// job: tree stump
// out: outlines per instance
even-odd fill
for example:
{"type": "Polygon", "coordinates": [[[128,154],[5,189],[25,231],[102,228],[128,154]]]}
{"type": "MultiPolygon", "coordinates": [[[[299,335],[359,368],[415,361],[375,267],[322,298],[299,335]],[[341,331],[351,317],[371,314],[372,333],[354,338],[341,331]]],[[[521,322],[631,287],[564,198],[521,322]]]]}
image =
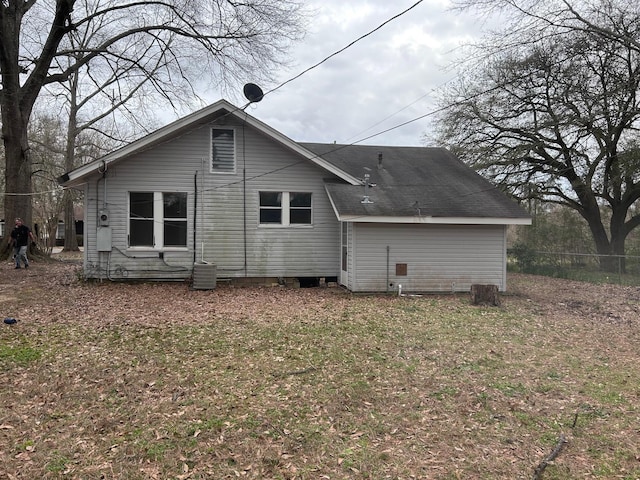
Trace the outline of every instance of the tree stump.
{"type": "Polygon", "coordinates": [[[497,285],[489,284],[471,284],[471,300],[473,305],[483,305],[500,306],[500,300],[497,285]]]}

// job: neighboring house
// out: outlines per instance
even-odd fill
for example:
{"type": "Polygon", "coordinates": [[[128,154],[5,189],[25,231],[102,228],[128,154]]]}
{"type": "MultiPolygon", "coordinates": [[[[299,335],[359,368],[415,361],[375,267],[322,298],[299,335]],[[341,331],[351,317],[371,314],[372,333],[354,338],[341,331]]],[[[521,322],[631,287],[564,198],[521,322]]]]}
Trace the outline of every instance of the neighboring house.
{"type": "Polygon", "coordinates": [[[297,143],[223,99],[95,161],[62,176],[61,185],[85,190],[84,274],[89,278],[165,280],[188,280],[201,265],[215,265],[217,279],[271,279],[282,282],[294,279],[313,285],[316,280],[335,281],[356,292],[397,291],[401,284],[403,292],[466,291],[475,283],[496,284],[501,291],[506,289],[506,227],[513,224],[531,224],[529,214],[443,148],[397,147],[297,143]]]}
{"type": "MultiPolygon", "coordinates": [[[[74,205],[74,229],[75,233],[78,238],[79,245],[82,246],[82,237],[84,230],[84,224],[83,220],[84,216],[84,206],[74,205]]],[[[65,240],[65,230],[64,213],[61,213],[58,218],[58,222],[55,233],[55,244],[58,246],[64,246],[65,240]]]]}

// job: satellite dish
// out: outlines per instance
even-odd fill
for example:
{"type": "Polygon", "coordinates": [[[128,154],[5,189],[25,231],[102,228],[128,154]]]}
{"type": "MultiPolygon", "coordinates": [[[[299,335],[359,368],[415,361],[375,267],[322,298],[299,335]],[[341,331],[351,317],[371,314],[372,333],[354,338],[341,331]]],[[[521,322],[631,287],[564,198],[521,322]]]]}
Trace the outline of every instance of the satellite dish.
{"type": "Polygon", "coordinates": [[[264,95],[262,89],[258,85],[251,83],[247,83],[244,87],[243,91],[246,98],[252,103],[256,103],[261,101],[264,95]]]}

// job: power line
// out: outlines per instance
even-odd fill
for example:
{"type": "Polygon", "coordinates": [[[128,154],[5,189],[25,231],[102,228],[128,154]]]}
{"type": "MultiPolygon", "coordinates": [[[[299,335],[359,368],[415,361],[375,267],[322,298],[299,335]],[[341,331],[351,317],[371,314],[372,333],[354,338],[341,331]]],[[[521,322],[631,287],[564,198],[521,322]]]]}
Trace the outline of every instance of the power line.
{"type": "Polygon", "coordinates": [[[66,188],[61,188],[59,189],[55,189],[43,191],[26,193],[2,192],[4,193],[0,194],[6,197],[11,197],[30,196],[43,195],[55,193],[59,193],[66,188]]]}
{"type": "MultiPolygon", "coordinates": [[[[324,153],[325,155],[360,143],[388,132],[449,109],[455,107],[504,87],[511,82],[506,80],[505,81],[488,89],[482,90],[451,104],[445,105],[414,118],[365,137],[348,144],[336,145],[336,148],[324,153]]],[[[322,156],[314,153],[312,156],[285,166],[244,179],[230,182],[203,190],[210,191],[240,183],[246,180],[250,180],[268,175],[294,166],[304,162],[318,158],[322,158],[322,156]]],[[[51,191],[17,194],[13,193],[4,193],[5,196],[15,195],[17,196],[22,195],[26,196],[43,194],[56,192],[59,190],[49,190],[51,191]]],[[[237,107],[219,118],[223,118],[235,112],[243,110],[252,102],[250,102],[243,107],[237,107]]],[[[63,187],[64,190],[70,187],[63,187]]],[[[522,75],[519,79],[526,76],[522,75]]]]}
{"type": "Polygon", "coordinates": [[[428,92],[418,98],[395,112],[387,116],[381,120],[368,127],[353,135],[346,140],[347,142],[352,139],[357,137],[362,134],[376,127],[384,122],[389,119],[405,110],[431,94],[433,92],[428,92]]]}
{"type": "Polygon", "coordinates": [[[336,51],[317,63],[309,67],[293,77],[283,82],[265,93],[264,95],[272,93],[287,84],[299,78],[305,74],[321,65],[333,57],[343,52],[360,41],[376,32],[389,23],[402,16],[419,5],[424,0],[418,0],[418,1],[406,9],[390,18],[372,30],[362,35],[348,44],[344,47],[336,51]]]}
{"type": "MultiPolygon", "coordinates": [[[[338,55],[362,40],[366,38],[398,18],[404,15],[419,5],[424,0],[419,0],[412,5],[401,12],[388,19],[373,29],[357,38],[342,48],[334,52],[315,64],[307,68],[298,74],[285,81],[263,94],[263,97],[281,88],[285,85],[299,78],[310,71],[318,67],[332,58],[338,55]]],[[[57,192],[59,190],[49,190],[51,191],[24,193],[3,193],[4,196],[32,196],[57,192]]],[[[243,111],[253,102],[249,102],[242,107],[238,107],[222,116],[223,118],[238,111],[243,111]]],[[[320,158],[317,154],[314,158],[320,158]]],[[[238,182],[232,182],[232,184],[238,182]]]]}
{"type": "MultiPolygon", "coordinates": [[[[459,105],[501,88],[513,81],[512,78],[490,88],[478,92],[454,103],[441,107],[409,120],[370,135],[350,143],[336,146],[336,148],[325,153],[331,153],[349,146],[352,146],[391,131],[459,105]]],[[[419,5],[424,0],[419,0],[401,12],[388,19],[370,31],[354,40],[344,47],[335,52],[291,78],[283,82],[274,88],[264,93],[263,97],[275,91],[321,65],[330,59],[346,50],[355,44],[369,36],[394,20],[405,14],[419,5]]],[[[268,175],[284,169],[289,168],[305,161],[323,157],[318,154],[313,154],[313,156],[286,166],[248,178],[248,180],[268,175]]],[[[364,130],[362,132],[366,131],[378,125],[394,115],[404,110],[410,106],[416,103],[429,94],[427,93],[398,111],[364,130]]],[[[48,190],[50,191],[27,193],[4,193],[3,196],[32,196],[56,192],[60,190],[48,190]]],[[[232,114],[238,111],[243,111],[252,103],[251,101],[241,107],[237,107],[221,116],[223,118],[232,114]]],[[[205,190],[214,190],[246,181],[244,179],[213,187],[205,190]]],[[[519,77],[524,78],[526,74],[519,77]]]]}

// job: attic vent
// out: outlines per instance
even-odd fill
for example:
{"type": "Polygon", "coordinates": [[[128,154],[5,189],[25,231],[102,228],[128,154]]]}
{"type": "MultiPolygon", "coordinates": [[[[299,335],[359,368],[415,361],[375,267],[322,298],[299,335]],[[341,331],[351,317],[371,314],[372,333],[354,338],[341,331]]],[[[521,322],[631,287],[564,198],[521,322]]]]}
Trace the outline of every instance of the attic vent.
{"type": "Polygon", "coordinates": [[[226,172],[233,173],[235,169],[235,154],[234,129],[221,129],[215,128],[211,130],[212,148],[211,168],[212,172],[226,172]]]}

